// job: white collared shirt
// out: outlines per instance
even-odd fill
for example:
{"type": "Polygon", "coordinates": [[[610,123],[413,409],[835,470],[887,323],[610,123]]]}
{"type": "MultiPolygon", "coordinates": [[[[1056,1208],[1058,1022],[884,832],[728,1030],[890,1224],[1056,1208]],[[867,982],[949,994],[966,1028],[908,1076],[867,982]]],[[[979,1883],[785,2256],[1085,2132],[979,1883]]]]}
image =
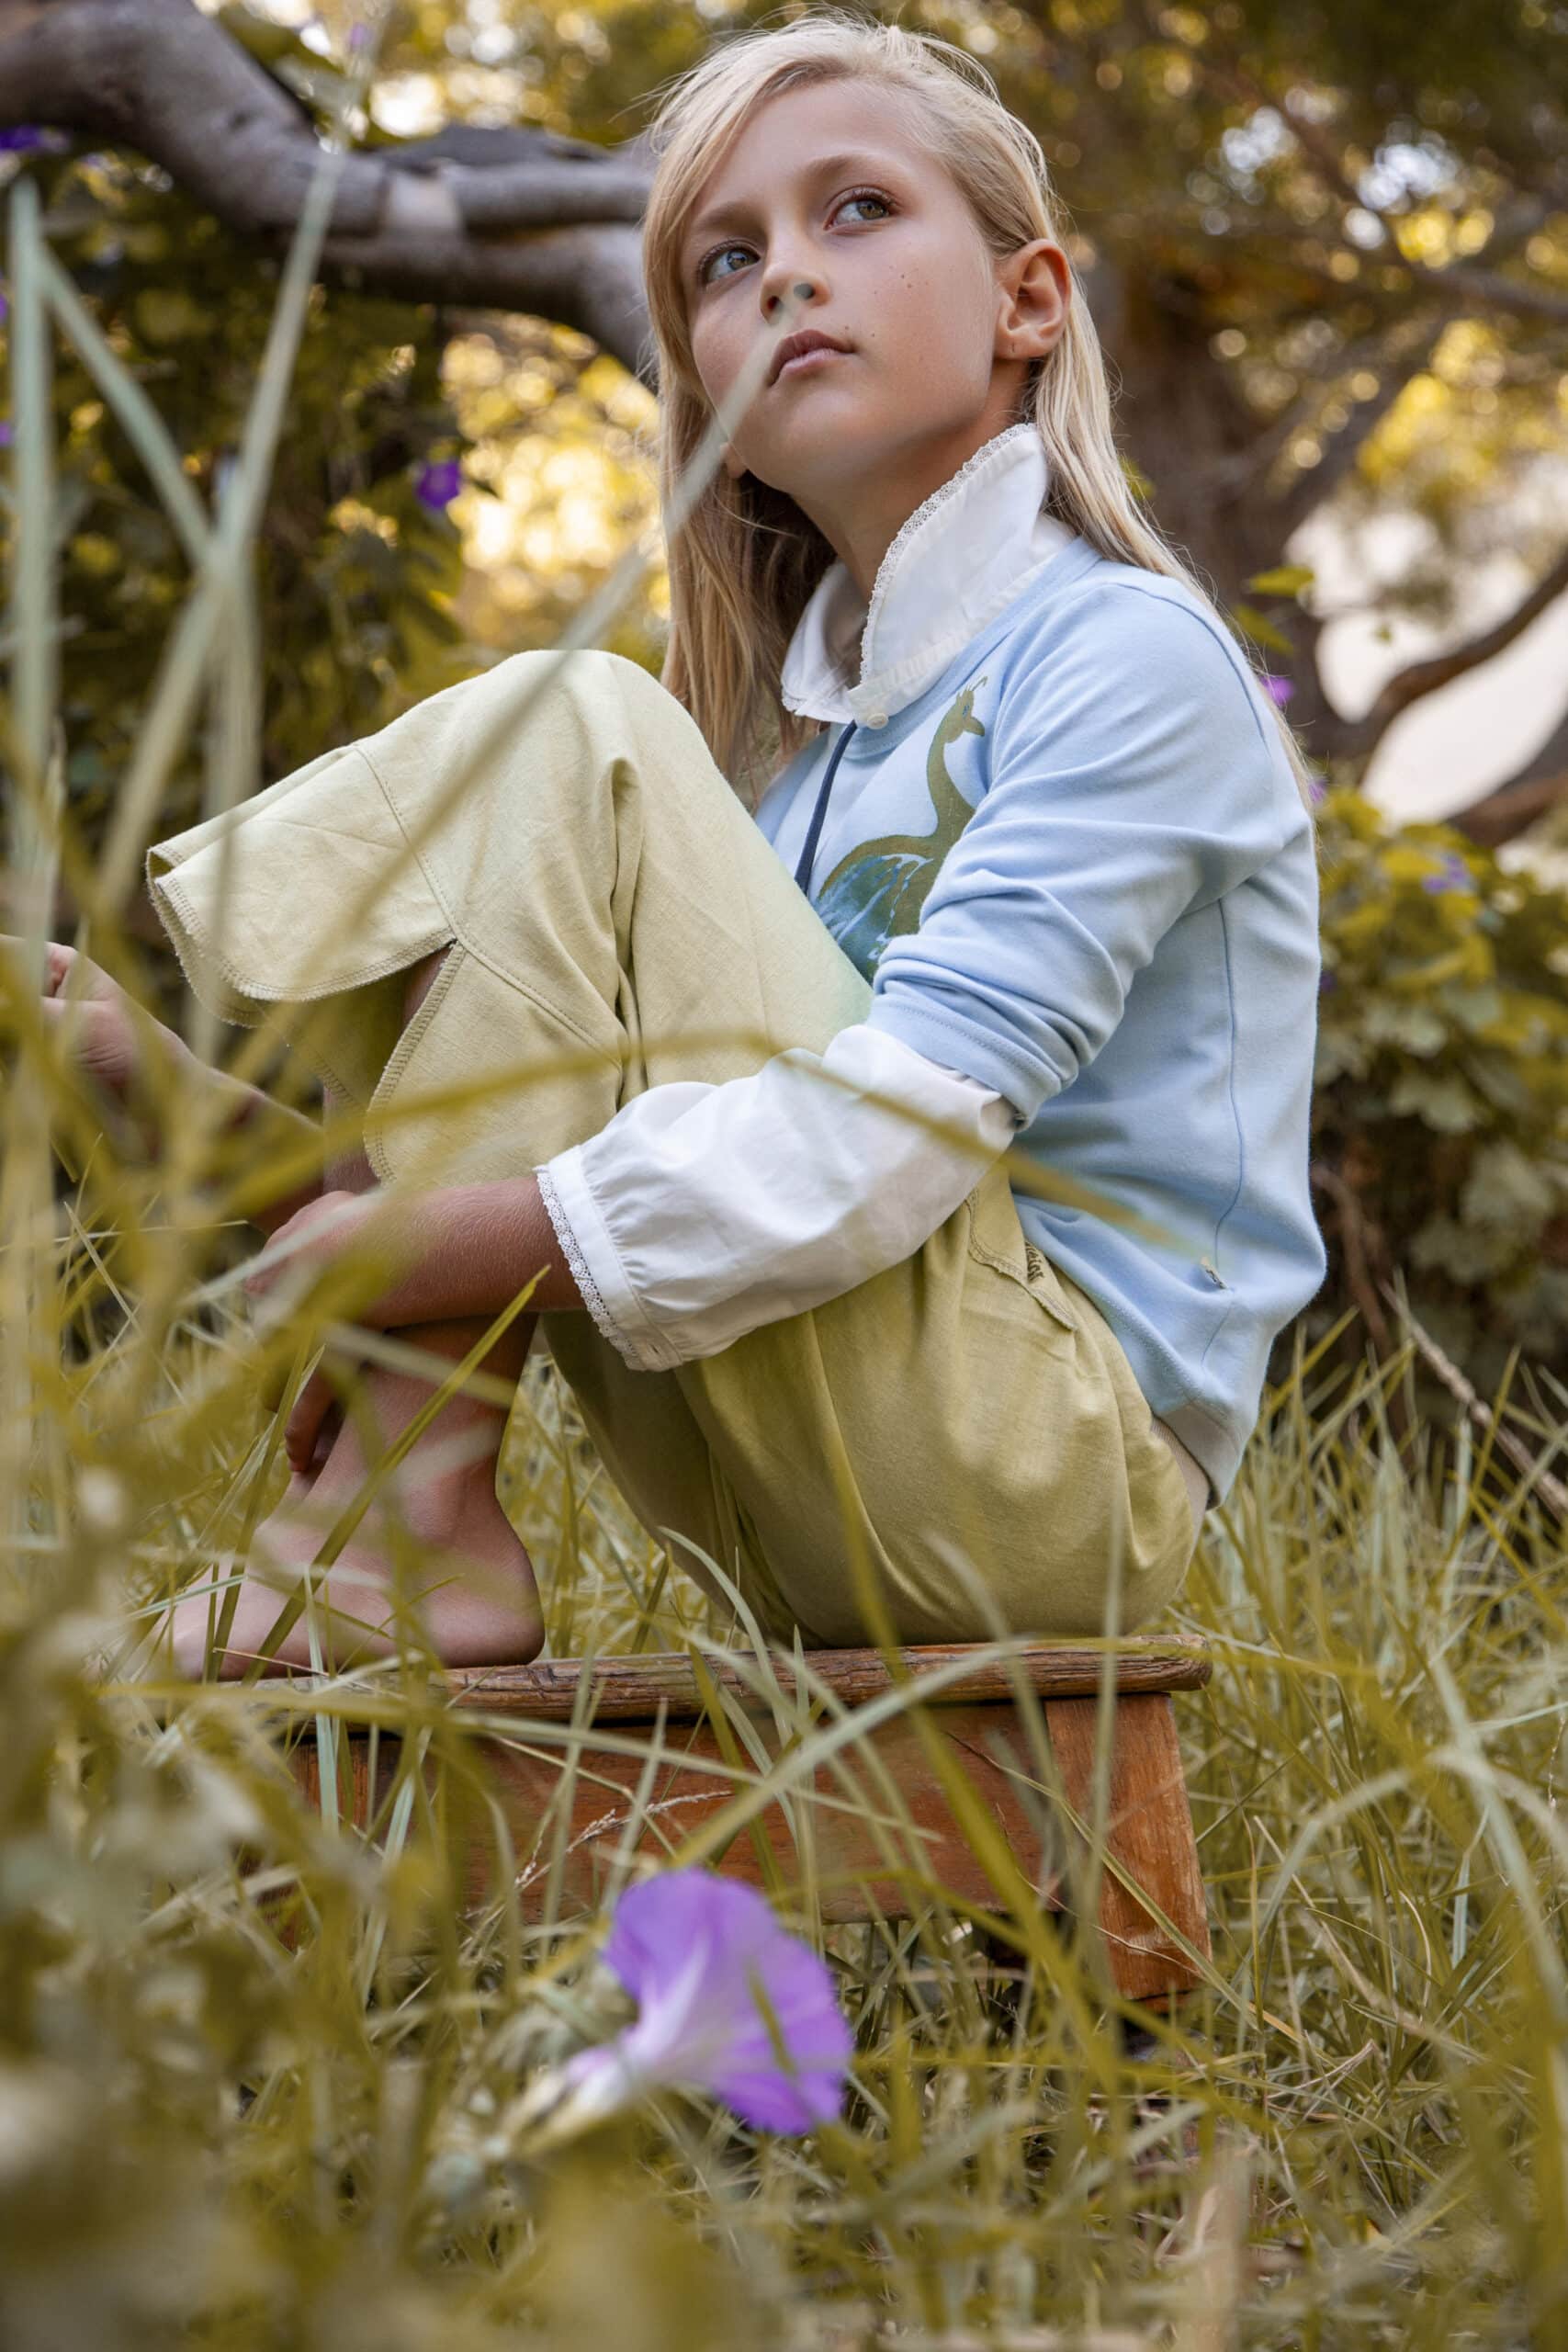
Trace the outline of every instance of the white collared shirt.
{"type": "Polygon", "coordinates": [[[1076,536],[1043,507],[1049,486],[1045,450],[1034,425],[1022,422],[989,440],[909,515],[884,554],[869,602],[862,597],[843,562],[830,564],[805,608],[781,667],[781,699],[796,715],[876,728],[919,695],[963,650],[1076,536]]]}

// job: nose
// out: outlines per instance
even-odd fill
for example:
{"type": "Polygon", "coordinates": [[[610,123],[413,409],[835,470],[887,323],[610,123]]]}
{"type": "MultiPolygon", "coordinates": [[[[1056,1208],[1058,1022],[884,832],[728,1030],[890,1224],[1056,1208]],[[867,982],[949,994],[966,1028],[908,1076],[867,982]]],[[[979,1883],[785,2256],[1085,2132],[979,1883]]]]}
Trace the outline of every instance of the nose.
{"type": "Polygon", "coordinates": [[[821,299],[824,289],[815,277],[802,270],[798,263],[784,257],[770,263],[764,272],[760,289],[763,317],[770,324],[787,325],[789,318],[821,299]]]}

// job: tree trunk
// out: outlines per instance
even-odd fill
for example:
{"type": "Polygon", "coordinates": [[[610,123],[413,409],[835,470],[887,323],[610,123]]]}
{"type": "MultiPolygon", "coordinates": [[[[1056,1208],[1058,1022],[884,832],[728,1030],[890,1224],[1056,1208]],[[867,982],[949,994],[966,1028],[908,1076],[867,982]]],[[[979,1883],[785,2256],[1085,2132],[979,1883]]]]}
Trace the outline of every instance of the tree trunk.
{"type": "MultiPolygon", "coordinates": [[[[1284,561],[1279,506],[1262,492],[1273,428],[1247,408],[1232,373],[1211,349],[1212,316],[1197,288],[1109,254],[1099,260],[1087,279],[1091,309],[1120,387],[1117,401],[1119,435],[1124,451],[1150,485],[1152,514],[1161,531],[1190,561],[1224,610],[1260,601],[1248,586],[1253,578],[1284,561]]],[[[1269,619],[1292,646],[1290,654],[1266,652],[1271,666],[1289,675],[1295,689],[1291,718],[1310,754],[1327,757],[1341,751],[1344,723],[1323,694],[1314,656],[1319,625],[1295,604],[1267,601],[1269,619]]]]}

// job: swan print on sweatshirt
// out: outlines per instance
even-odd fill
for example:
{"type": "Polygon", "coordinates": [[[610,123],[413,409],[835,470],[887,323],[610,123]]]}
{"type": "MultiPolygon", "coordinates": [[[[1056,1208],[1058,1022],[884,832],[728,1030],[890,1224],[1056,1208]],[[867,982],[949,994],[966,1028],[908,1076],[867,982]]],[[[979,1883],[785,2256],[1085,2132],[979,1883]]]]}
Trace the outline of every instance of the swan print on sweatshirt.
{"type": "Polygon", "coordinates": [[[975,812],[952,780],[946,765],[948,750],[967,734],[985,735],[985,727],[974,715],[974,697],[986,680],[982,677],[960,693],[935,729],[926,760],[926,779],[933,822],[928,833],[888,834],[863,842],[845,855],[829,875],[814,899],[817,912],[865,978],[872,979],[889,940],[912,933],[919,926],[928,895],[946,856],[975,812]]]}

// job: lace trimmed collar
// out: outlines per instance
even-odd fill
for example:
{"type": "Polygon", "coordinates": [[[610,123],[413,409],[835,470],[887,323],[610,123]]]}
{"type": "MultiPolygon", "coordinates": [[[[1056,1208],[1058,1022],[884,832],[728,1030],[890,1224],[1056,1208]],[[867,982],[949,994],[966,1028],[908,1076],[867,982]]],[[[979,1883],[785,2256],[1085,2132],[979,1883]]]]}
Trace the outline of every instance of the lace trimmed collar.
{"type": "Polygon", "coordinates": [[[1037,428],[1027,421],[1010,426],[976,451],[906,519],[882,559],[869,602],[863,598],[842,560],[831,563],[810,597],[787,649],[781,674],[781,699],[798,716],[878,727],[920,695],[952,660],[1076,535],[1043,510],[1050,481],[1045,450],[1037,428]]]}

